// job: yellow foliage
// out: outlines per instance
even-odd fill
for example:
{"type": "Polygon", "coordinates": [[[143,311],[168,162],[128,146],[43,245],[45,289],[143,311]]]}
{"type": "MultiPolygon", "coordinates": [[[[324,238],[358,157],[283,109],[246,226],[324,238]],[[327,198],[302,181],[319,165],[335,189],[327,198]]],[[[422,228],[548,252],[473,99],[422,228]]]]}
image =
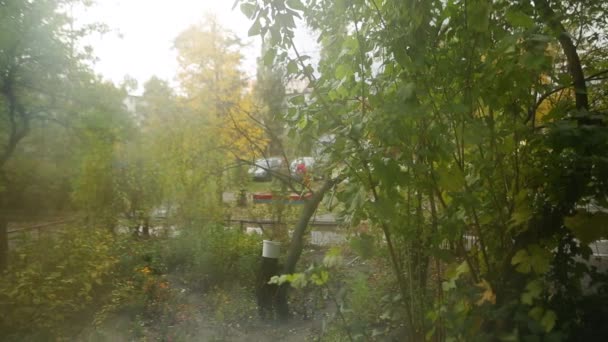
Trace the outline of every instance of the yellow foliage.
{"type": "Polygon", "coordinates": [[[573,88],[567,88],[552,94],[542,101],[537,108],[536,115],[536,119],[540,122],[547,121],[546,117],[557,104],[562,101],[566,99],[574,99],[574,92],[573,88]]]}
{"type": "MultiPolygon", "coordinates": [[[[573,88],[567,88],[556,92],[550,95],[541,102],[538,106],[535,115],[535,119],[539,121],[539,122],[543,122],[547,120],[546,116],[550,113],[553,108],[560,102],[567,99],[574,99],[574,92],[573,88]]],[[[553,44],[548,44],[545,51],[546,55],[550,56],[554,56],[558,54],[560,49],[557,45],[553,44]]],[[[540,83],[544,85],[549,85],[552,83],[551,78],[547,75],[541,75],[540,79],[540,83]]]]}
{"type": "Polygon", "coordinates": [[[252,117],[255,109],[253,102],[250,96],[245,96],[240,102],[238,106],[231,108],[229,114],[222,123],[220,136],[222,140],[222,144],[233,154],[239,158],[244,159],[250,159],[251,156],[256,157],[263,151],[268,144],[269,140],[264,130],[260,125],[256,123],[252,117]]]}
{"type": "Polygon", "coordinates": [[[246,92],[244,78],[239,68],[242,57],[239,51],[241,44],[232,33],[222,28],[214,16],[207,16],[202,24],[190,27],[179,35],[175,41],[175,46],[178,51],[178,61],[180,66],[179,79],[186,96],[184,105],[204,121],[194,133],[210,138],[217,148],[228,155],[225,161],[235,158],[252,159],[261,154],[269,143],[263,128],[253,120],[255,109],[251,95],[246,92]]]}
{"type": "Polygon", "coordinates": [[[482,305],[486,302],[493,304],[497,303],[496,302],[496,296],[492,289],[490,284],[484,279],[482,279],[482,281],[475,285],[479,287],[484,291],[480,297],[480,298],[476,303],[478,306],[482,305]]]}

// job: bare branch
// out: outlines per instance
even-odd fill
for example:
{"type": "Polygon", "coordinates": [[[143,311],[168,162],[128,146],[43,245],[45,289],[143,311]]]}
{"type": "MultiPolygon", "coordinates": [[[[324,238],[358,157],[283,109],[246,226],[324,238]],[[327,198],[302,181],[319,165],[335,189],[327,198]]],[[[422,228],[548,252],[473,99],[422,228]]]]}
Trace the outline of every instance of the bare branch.
{"type": "MultiPolygon", "coordinates": [[[[528,115],[524,123],[528,123],[535,115],[538,108],[544,101],[552,95],[559,92],[571,87],[575,84],[573,83],[566,85],[555,88],[546,93],[543,94],[528,111],[528,115]]],[[[608,73],[608,69],[593,74],[583,80],[586,81],[605,79],[607,77],[600,77],[608,73]]]]}

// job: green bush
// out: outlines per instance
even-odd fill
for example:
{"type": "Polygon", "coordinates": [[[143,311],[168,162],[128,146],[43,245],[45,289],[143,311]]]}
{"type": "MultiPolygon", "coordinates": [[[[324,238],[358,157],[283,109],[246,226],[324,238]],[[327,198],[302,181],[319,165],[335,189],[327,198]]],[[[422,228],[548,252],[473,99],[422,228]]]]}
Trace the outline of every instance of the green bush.
{"type": "Polygon", "coordinates": [[[261,242],[259,237],[246,235],[239,231],[219,226],[208,226],[201,229],[185,230],[177,237],[168,241],[168,247],[165,251],[165,261],[170,271],[179,273],[190,286],[202,289],[207,289],[229,283],[247,286],[253,286],[255,274],[261,253],[261,242]]]}
{"type": "Polygon", "coordinates": [[[112,281],[112,287],[108,297],[104,299],[103,307],[96,312],[95,325],[99,326],[106,320],[109,314],[123,313],[129,316],[142,315],[148,317],[156,316],[159,312],[158,308],[159,304],[165,305],[167,294],[158,295],[162,292],[167,292],[169,285],[165,274],[166,268],[162,259],[160,246],[167,240],[150,239],[142,240],[134,239],[129,235],[116,237],[115,254],[118,259],[112,281]]]}
{"type": "Polygon", "coordinates": [[[67,330],[65,322],[69,319],[73,319],[93,302],[93,295],[104,283],[112,273],[118,260],[113,253],[114,237],[106,230],[100,230],[76,228],[69,228],[58,232],[53,235],[47,235],[41,240],[25,240],[16,248],[11,251],[10,267],[5,271],[0,280],[0,335],[19,340],[19,336],[37,337],[36,339],[56,338],[65,334],[67,330]]]}

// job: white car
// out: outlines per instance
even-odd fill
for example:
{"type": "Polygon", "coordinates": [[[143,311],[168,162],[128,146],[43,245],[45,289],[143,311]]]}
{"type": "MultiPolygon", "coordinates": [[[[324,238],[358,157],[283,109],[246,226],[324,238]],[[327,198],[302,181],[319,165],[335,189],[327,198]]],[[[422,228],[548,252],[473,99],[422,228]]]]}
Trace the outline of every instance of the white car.
{"type": "Polygon", "coordinates": [[[259,159],[254,162],[255,166],[249,167],[248,173],[254,180],[259,181],[267,181],[271,179],[273,172],[278,172],[281,167],[282,163],[282,158],[278,157],[270,157],[266,159],[259,159]]]}

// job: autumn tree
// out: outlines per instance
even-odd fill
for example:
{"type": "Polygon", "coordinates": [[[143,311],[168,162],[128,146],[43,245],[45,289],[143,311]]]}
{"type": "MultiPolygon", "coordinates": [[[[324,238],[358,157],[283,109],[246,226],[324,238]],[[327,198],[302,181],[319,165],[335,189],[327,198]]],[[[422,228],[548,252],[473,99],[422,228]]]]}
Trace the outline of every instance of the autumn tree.
{"type": "Polygon", "coordinates": [[[251,96],[250,90],[245,87],[245,80],[240,68],[242,56],[239,49],[242,45],[236,36],[222,27],[214,16],[207,15],[203,23],[189,28],[180,34],[175,40],[180,68],[179,76],[180,84],[185,94],[184,104],[193,114],[190,124],[203,135],[215,142],[216,158],[208,167],[208,171],[216,176],[219,186],[216,190],[220,200],[225,187],[223,175],[225,169],[237,159],[250,160],[261,154],[266,144],[266,139],[263,129],[250,118],[255,116],[256,106],[251,96]]]}

